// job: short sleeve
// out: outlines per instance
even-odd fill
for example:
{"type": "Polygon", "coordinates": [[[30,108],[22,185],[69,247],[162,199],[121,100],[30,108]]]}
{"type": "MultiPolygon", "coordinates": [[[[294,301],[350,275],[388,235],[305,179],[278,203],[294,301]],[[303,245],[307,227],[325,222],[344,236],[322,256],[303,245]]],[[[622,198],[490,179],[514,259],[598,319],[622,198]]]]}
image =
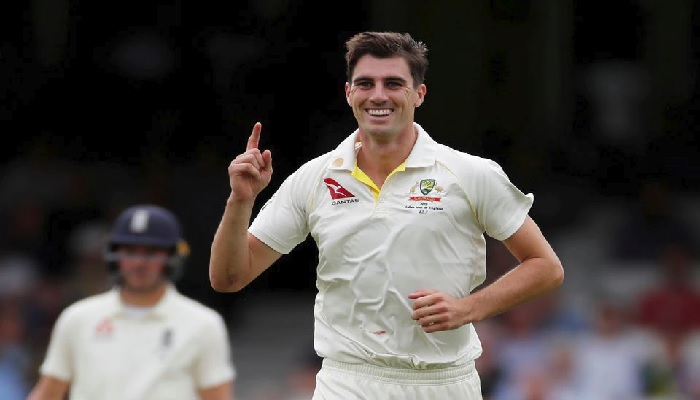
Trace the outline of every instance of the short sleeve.
{"type": "Polygon", "coordinates": [[[197,340],[201,345],[200,355],[197,359],[194,373],[195,385],[200,389],[216,386],[236,378],[236,371],[233,363],[230,343],[226,327],[221,317],[217,314],[212,324],[203,329],[197,340]]]}
{"type": "Polygon", "coordinates": [[[74,363],[71,338],[75,336],[73,329],[75,317],[70,313],[70,308],[63,311],[57,319],[52,331],[46,355],[44,360],[40,367],[40,372],[42,375],[49,376],[65,381],[71,381],[74,375],[74,363]]]}
{"type": "Polygon", "coordinates": [[[297,171],[286,178],[275,193],[263,206],[249,228],[249,232],[276,251],[282,254],[288,254],[292,249],[305,240],[309,233],[305,204],[309,196],[310,189],[305,187],[297,171]]]}
{"type": "Polygon", "coordinates": [[[497,240],[505,240],[517,231],[523,223],[534,201],[534,195],[522,193],[510,180],[500,165],[491,160],[486,159],[479,171],[480,175],[476,181],[478,186],[474,189],[473,200],[478,220],[487,234],[497,240]]]}

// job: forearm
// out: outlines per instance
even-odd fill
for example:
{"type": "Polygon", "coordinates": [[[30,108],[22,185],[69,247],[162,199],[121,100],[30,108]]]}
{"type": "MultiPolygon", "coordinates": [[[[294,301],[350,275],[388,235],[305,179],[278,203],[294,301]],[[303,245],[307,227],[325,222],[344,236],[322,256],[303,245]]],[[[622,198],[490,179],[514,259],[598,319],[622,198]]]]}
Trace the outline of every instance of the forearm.
{"type": "Polygon", "coordinates": [[[467,308],[473,310],[473,315],[468,322],[481,320],[504,312],[520,304],[524,303],[548,292],[560,286],[564,278],[564,271],[558,259],[554,256],[552,259],[538,258],[529,258],[502,276],[490,285],[475,292],[462,300],[468,303],[467,308]]]}
{"type": "Polygon", "coordinates": [[[41,376],[35,387],[31,391],[26,400],[63,400],[68,390],[69,383],[49,376],[41,376]]]}
{"type": "Polygon", "coordinates": [[[234,393],[233,382],[226,382],[226,383],[213,387],[214,388],[200,389],[199,392],[200,398],[203,400],[234,400],[234,393]]]}
{"type": "Polygon", "coordinates": [[[228,292],[240,290],[242,278],[250,268],[251,262],[250,252],[248,244],[248,228],[252,214],[253,200],[240,201],[230,197],[226,203],[225,209],[212,241],[209,268],[209,275],[212,288],[220,292],[228,292]]]}

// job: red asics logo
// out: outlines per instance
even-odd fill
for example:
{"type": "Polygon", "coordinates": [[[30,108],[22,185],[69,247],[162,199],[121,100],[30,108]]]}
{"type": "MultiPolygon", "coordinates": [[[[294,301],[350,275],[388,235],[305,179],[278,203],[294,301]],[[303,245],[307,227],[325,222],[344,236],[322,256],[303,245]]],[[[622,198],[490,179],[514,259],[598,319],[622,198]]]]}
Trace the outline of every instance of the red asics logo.
{"type": "Polygon", "coordinates": [[[108,336],[112,334],[114,330],[114,327],[111,320],[107,318],[98,323],[95,329],[96,334],[99,336],[108,336]]]}
{"type": "Polygon", "coordinates": [[[355,197],[355,196],[337,182],[330,178],[326,178],[324,181],[328,188],[332,199],[339,199],[355,197]]]}

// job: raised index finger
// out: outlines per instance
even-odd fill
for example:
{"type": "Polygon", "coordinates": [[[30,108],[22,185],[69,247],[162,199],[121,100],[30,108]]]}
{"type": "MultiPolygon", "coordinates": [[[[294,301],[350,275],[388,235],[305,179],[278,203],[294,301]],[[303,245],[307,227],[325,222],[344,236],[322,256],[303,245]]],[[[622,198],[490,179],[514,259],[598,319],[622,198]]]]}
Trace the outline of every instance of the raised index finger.
{"type": "Polygon", "coordinates": [[[258,147],[260,137],[261,127],[261,123],[257,121],[254,125],[252,132],[247,142],[246,151],[253,149],[258,147]]]}

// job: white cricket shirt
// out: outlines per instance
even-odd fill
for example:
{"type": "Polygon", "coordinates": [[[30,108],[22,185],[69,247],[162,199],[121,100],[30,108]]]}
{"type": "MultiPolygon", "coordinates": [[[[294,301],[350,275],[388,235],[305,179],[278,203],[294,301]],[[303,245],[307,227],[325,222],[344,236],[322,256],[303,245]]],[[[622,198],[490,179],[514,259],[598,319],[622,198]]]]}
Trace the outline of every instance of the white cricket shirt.
{"type": "Polygon", "coordinates": [[[213,310],[180,294],[170,285],[163,299],[152,309],[140,315],[130,313],[120,300],[118,289],[83,299],[67,307],[60,315],[54,327],[46,357],[40,369],[42,374],[70,382],[70,400],[124,400],[135,398],[154,400],[199,400],[197,390],[217,385],[234,378],[236,372],[232,363],[229,338],[222,317],[213,310]]]}
{"type": "Polygon", "coordinates": [[[414,124],[418,132],[418,138],[407,160],[388,177],[380,190],[356,167],[356,130],[334,150],[307,162],[286,179],[253,220],[249,231],[276,251],[286,254],[311,234],[318,247],[317,286],[318,291],[315,302],[315,347],[320,356],[348,363],[364,362],[381,366],[422,369],[458,365],[471,361],[481,355],[481,344],[471,323],[454,330],[427,334],[411,317],[411,302],[407,295],[418,289],[436,289],[456,297],[464,297],[485,280],[485,233],[498,240],[505,240],[522,225],[533,202],[533,194],[526,195],[513,185],[498,164],[490,160],[458,151],[434,141],[418,124],[414,124]]]}

